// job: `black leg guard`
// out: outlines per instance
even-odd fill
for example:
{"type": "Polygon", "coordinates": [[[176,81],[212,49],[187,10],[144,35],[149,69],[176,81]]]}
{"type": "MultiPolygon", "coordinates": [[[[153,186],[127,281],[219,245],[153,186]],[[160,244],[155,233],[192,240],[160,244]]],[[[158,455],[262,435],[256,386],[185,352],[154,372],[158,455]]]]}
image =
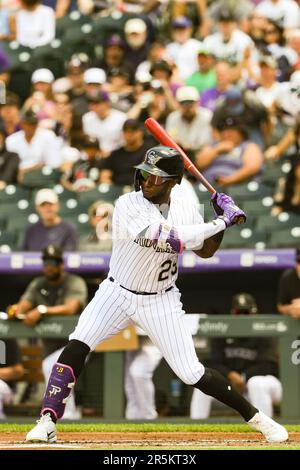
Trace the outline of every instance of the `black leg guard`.
{"type": "Polygon", "coordinates": [[[78,340],[71,340],[62,352],[57,362],[61,364],[64,364],[72,367],[76,380],[80,374],[85,362],[87,356],[90,351],[89,346],[82,342],[78,340]]]}
{"type": "Polygon", "coordinates": [[[204,393],[213,397],[239,412],[246,422],[248,421],[259,411],[254,407],[240,394],[231,386],[229,381],[217,371],[213,369],[206,368],[203,377],[193,386],[200,390],[204,393]]]}

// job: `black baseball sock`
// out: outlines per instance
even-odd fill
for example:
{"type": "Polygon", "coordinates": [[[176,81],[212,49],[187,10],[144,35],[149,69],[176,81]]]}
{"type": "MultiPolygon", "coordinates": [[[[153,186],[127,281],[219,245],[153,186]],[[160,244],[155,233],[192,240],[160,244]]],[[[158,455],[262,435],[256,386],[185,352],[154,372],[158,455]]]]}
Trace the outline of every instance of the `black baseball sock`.
{"type": "Polygon", "coordinates": [[[232,387],[229,381],[217,371],[213,369],[206,368],[203,376],[197,383],[193,385],[204,393],[213,397],[239,412],[245,421],[249,421],[258,411],[257,409],[232,387]]]}

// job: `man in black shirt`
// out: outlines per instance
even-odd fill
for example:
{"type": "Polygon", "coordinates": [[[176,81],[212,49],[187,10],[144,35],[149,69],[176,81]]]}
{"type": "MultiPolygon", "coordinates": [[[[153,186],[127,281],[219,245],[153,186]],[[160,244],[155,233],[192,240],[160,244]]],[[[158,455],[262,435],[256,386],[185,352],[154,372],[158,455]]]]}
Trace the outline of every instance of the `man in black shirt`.
{"type": "Polygon", "coordinates": [[[134,173],[135,171],[134,166],[141,163],[147,150],[153,144],[145,139],[143,130],[141,124],[137,120],[129,119],[123,125],[124,146],[112,152],[109,158],[103,160],[103,169],[101,173],[101,182],[106,183],[120,185],[131,185],[134,178],[134,173]]]}
{"type": "Polygon", "coordinates": [[[294,268],[289,269],[285,270],[281,276],[279,283],[278,302],[277,306],[278,310],[281,314],[289,316],[296,319],[300,319],[300,249],[296,249],[296,264],[294,268]]]}
{"type": "MultiPolygon", "coordinates": [[[[211,356],[207,363],[211,362],[216,369],[229,380],[232,386],[242,394],[246,394],[249,400],[253,406],[258,407],[268,416],[272,416],[273,412],[273,404],[277,404],[281,401],[282,395],[282,387],[278,377],[278,366],[276,346],[273,338],[268,338],[242,337],[240,338],[215,338],[211,340],[211,356]]],[[[209,415],[213,398],[204,394],[197,389],[194,390],[191,405],[191,417],[195,419],[206,419],[209,415]]],[[[231,313],[234,315],[243,314],[257,314],[257,307],[255,299],[249,294],[245,293],[240,293],[233,297],[231,313]]]]}
{"type": "Polygon", "coordinates": [[[13,389],[15,381],[21,379],[24,373],[24,369],[21,363],[21,354],[16,339],[2,339],[0,342],[0,419],[6,418],[3,412],[3,405],[7,403],[11,402],[13,395],[13,389]]]}

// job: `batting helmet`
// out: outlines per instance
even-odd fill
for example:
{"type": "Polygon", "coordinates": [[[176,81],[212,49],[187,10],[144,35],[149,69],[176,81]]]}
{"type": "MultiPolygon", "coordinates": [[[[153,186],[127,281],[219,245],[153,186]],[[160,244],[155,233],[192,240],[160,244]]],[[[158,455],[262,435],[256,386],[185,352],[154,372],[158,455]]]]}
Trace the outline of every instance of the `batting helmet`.
{"type": "Polygon", "coordinates": [[[134,183],[136,192],[140,190],[141,183],[140,178],[140,170],[147,171],[147,172],[156,176],[168,177],[173,178],[177,178],[180,182],[183,175],[184,169],[184,164],[181,156],[179,152],[175,149],[170,147],[164,146],[157,146],[149,149],[146,153],[144,161],[140,164],[136,166],[135,179],[134,183]]]}
{"type": "Polygon", "coordinates": [[[257,305],[255,298],[251,295],[247,293],[242,292],[235,295],[232,300],[232,304],[231,313],[236,315],[241,314],[256,314],[258,310],[257,305]]]}

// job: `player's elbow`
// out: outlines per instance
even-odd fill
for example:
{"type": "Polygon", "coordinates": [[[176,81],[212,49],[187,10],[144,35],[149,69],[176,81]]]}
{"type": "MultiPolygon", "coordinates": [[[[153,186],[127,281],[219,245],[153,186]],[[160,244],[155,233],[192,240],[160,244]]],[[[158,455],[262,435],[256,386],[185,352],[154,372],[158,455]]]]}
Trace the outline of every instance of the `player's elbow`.
{"type": "Polygon", "coordinates": [[[203,247],[202,249],[198,250],[194,250],[194,253],[198,256],[202,258],[210,258],[214,255],[217,250],[218,249],[214,249],[211,247],[203,247]]]}

